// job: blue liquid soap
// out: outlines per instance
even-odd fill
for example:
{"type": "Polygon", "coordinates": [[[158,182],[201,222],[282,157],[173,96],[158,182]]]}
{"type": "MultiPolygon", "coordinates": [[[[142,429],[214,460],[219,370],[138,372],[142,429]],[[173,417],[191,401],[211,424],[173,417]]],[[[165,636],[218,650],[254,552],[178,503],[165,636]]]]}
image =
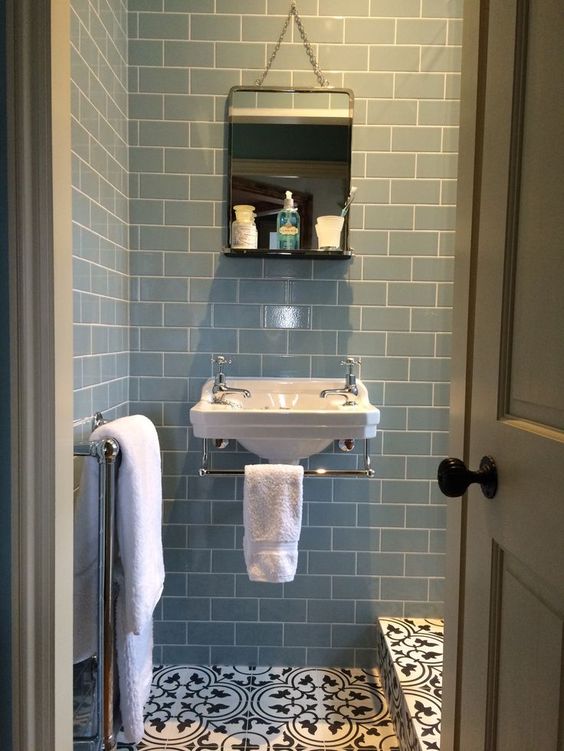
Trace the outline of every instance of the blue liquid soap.
{"type": "Polygon", "coordinates": [[[294,204],[291,191],[286,191],[283,208],[277,215],[277,228],[278,248],[282,250],[296,250],[300,248],[300,219],[298,211],[294,204]]]}

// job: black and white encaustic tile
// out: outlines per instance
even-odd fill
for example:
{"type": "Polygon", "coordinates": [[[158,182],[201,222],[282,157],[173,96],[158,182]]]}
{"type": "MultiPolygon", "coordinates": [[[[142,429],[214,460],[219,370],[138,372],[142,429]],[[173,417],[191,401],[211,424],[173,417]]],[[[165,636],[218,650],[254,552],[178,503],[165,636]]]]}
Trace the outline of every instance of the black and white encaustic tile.
{"type": "Polygon", "coordinates": [[[194,666],[165,666],[155,668],[150,699],[146,706],[145,734],[137,749],[143,751],[400,751],[377,671],[354,668],[321,668],[194,666]]]}
{"type": "Polygon", "coordinates": [[[440,751],[443,645],[444,622],[439,619],[409,618],[379,618],[380,633],[379,656],[382,679],[402,751],[440,751]]]}

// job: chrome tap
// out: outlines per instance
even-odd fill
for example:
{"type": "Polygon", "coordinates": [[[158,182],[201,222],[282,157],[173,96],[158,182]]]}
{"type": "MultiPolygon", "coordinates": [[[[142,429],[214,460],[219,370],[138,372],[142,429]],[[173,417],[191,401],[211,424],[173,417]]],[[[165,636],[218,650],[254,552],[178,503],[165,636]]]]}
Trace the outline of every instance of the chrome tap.
{"type": "Polygon", "coordinates": [[[353,370],[355,366],[361,364],[361,360],[355,360],[353,357],[349,357],[341,361],[341,365],[346,366],[347,370],[345,377],[345,384],[344,388],[324,389],[320,394],[320,398],[325,398],[329,395],[342,395],[348,398],[350,395],[357,396],[358,394],[358,387],[356,383],[356,376],[353,370]]]}
{"type": "Polygon", "coordinates": [[[227,384],[225,375],[223,371],[223,366],[231,364],[232,361],[227,359],[223,355],[219,355],[215,358],[212,358],[212,362],[218,366],[218,372],[216,373],[214,383],[212,389],[212,394],[241,393],[246,398],[251,397],[251,393],[248,389],[231,387],[227,384]]]}

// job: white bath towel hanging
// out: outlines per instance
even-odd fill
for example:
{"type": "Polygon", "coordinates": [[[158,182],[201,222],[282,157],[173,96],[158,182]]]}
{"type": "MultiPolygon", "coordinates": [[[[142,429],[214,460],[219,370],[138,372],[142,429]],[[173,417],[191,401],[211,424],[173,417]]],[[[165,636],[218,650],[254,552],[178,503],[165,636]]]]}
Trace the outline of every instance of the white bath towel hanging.
{"type": "Polygon", "coordinates": [[[245,560],[249,577],[252,581],[275,582],[283,582],[292,581],[296,573],[298,554],[298,545],[301,529],[303,486],[303,469],[302,465],[261,464],[245,466],[244,495],[243,507],[245,532],[243,542],[245,560]]]}
{"type": "MultiPolygon", "coordinates": [[[[162,486],[160,452],[155,426],[144,416],[136,415],[118,419],[100,426],[91,434],[91,440],[115,437],[120,446],[121,461],[117,477],[116,500],[116,529],[119,558],[115,567],[118,584],[116,623],[116,640],[120,693],[120,708],[125,737],[128,742],[137,743],[143,736],[143,707],[149,695],[152,670],[152,617],[154,609],[161,595],[164,581],[164,567],[162,545],[162,486]]],[[[95,632],[85,621],[95,619],[95,613],[80,609],[96,601],[96,565],[88,564],[89,555],[77,548],[74,563],[79,562],[75,586],[75,661],[93,653],[96,647],[95,642],[87,643],[95,632]]],[[[80,496],[75,515],[75,544],[97,552],[97,533],[97,514],[91,510],[98,505],[98,467],[95,459],[89,457],[85,462],[80,496]]]]}

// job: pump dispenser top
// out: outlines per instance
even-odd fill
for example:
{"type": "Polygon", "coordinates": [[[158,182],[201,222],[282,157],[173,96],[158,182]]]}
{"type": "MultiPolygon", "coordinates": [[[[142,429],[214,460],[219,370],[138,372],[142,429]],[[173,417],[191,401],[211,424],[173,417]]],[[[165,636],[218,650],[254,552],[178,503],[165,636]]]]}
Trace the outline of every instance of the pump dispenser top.
{"type": "Polygon", "coordinates": [[[285,209],[293,209],[294,207],[294,202],[291,191],[286,191],[285,193],[285,197],[283,207],[285,209]]]}

